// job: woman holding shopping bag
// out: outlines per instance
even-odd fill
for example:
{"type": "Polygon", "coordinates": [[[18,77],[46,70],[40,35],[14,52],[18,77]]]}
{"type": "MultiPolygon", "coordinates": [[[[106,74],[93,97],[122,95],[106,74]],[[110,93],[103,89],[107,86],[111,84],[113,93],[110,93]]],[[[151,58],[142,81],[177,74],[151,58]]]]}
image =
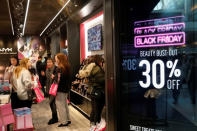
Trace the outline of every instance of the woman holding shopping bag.
{"type": "Polygon", "coordinates": [[[32,90],[34,83],[32,79],[32,76],[29,70],[28,70],[31,65],[31,61],[30,63],[29,59],[25,58],[20,61],[20,65],[14,70],[13,77],[13,84],[15,88],[15,92],[17,93],[18,101],[18,103],[17,108],[26,107],[27,107],[31,108],[32,102],[32,90]]]}
{"type": "Polygon", "coordinates": [[[51,95],[50,96],[49,94],[49,90],[53,82],[53,78],[52,80],[51,76],[55,71],[57,67],[54,65],[54,62],[52,58],[48,58],[47,60],[47,64],[46,77],[46,94],[49,95],[49,101],[50,108],[52,113],[52,118],[49,120],[48,125],[53,124],[57,122],[58,122],[57,112],[56,110],[55,97],[57,96],[51,95]]]}
{"type": "Polygon", "coordinates": [[[58,127],[62,127],[67,126],[70,124],[71,124],[70,118],[68,105],[67,102],[68,93],[69,93],[71,86],[71,73],[70,64],[69,64],[67,56],[62,53],[58,53],[55,57],[55,59],[57,67],[55,75],[52,75],[52,76],[58,84],[57,92],[56,97],[56,107],[58,111],[59,115],[59,120],[61,124],[59,125],[58,126],[58,127]]]}

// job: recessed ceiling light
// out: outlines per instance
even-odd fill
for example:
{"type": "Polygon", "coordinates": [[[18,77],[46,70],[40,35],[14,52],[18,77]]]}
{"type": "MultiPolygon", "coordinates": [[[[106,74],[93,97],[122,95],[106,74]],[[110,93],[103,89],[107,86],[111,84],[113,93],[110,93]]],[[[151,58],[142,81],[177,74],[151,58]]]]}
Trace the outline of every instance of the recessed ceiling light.
{"type": "Polygon", "coordinates": [[[70,1],[71,0],[68,0],[60,10],[55,16],[44,29],[40,34],[41,37],[42,35],[51,24],[56,18],[63,10],[68,4],[70,1]]]}
{"type": "Polygon", "coordinates": [[[28,0],[27,3],[26,11],[25,16],[24,24],[22,25],[24,25],[22,35],[24,35],[25,28],[26,26],[26,22],[28,13],[30,0],[28,0]]]}
{"type": "Polygon", "coordinates": [[[21,23],[19,27],[22,28],[23,28],[23,25],[21,23]]]}
{"type": "Polygon", "coordinates": [[[9,0],[7,0],[8,9],[10,18],[11,26],[12,32],[14,36],[14,30],[12,18],[10,8],[9,0]]]}

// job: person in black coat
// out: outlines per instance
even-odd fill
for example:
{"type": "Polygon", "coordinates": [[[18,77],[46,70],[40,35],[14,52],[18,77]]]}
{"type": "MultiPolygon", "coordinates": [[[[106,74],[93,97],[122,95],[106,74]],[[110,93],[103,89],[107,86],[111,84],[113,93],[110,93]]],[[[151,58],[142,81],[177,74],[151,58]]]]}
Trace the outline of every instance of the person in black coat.
{"type": "Polygon", "coordinates": [[[62,53],[58,53],[55,57],[55,62],[56,60],[57,67],[55,72],[57,72],[52,76],[54,79],[54,83],[55,81],[58,85],[57,93],[55,98],[56,102],[56,107],[59,113],[58,119],[61,124],[57,126],[59,127],[62,127],[67,126],[72,123],[71,122],[70,118],[68,105],[67,100],[68,94],[70,90],[71,86],[71,71],[70,64],[69,64],[67,56],[62,53]]]}
{"type": "Polygon", "coordinates": [[[46,92],[44,87],[45,87],[46,78],[45,73],[46,69],[46,65],[45,60],[43,63],[42,61],[42,57],[40,56],[39,55],[38,60],[36,64],[37,74],[38,74],[40,83],[42,87],[42,90],[44,94],[44,96],[46,96],[46,92]]]}

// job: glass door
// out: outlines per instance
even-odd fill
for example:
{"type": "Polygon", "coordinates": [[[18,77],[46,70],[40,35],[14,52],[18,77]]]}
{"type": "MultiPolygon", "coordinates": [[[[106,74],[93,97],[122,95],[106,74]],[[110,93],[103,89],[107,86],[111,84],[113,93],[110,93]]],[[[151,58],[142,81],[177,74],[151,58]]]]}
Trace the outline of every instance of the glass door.
{"type": "Polygon", "coordinates": [[[124,6],[125,8],[119,11],[120,22],[119,23],[119,41],[120,45],[119,49],[120,55],[120,85],[119,89],[120,101],[120,128],[124,130],[155,131],[186,131],[197,131],[197,113],[196,98],[197,64],[197,27],[197,1],[195,0],[137,0],[139,1],[120,2],[120,6],[124,6]]]}

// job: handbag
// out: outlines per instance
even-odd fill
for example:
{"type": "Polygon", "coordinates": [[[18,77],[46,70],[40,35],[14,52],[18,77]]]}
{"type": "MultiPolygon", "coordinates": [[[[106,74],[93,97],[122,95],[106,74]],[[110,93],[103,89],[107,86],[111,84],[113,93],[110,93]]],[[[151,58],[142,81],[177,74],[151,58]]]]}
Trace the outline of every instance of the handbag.
{"type": "Polygon", "coordinates": [[[58,73],[58,79],[57,83],[53,83],[50,88],[49,93],[51,95],[52,95],[56,96],[58,87],[58,85],[60,78],[60,73],[58,73]]]}
{"type": "Polygon", "coordinates": [[[99,88],[93,87],[91,94],[92,97],[96,99],[103,99],[101,98],[105,97],[103,89],[99,88]]]}
{"type": "Polygon", "coordinates": [[[27,92],[29,102],[30,101],[34,98],[33,97],[32,89],[28,89],[27,92]]]}
{"type": "Polygon", "coordinates": [[[36,99],[38,103],[39,103],[45,99],[39,88],[34,88],[34,91],[36,95],[36,99]]]}
{"type": "Polygon", "coordinates": [[[39,89],[43,88],[42,87],[38,78],[37,77],[37,81],[39,89]]]}
{"type": "Polygon", "coordinates": [[[57,83],[53,83],[50,88],[49,93],[50,94],[56,96],[58,87],[58,84],[57,83]]]}

